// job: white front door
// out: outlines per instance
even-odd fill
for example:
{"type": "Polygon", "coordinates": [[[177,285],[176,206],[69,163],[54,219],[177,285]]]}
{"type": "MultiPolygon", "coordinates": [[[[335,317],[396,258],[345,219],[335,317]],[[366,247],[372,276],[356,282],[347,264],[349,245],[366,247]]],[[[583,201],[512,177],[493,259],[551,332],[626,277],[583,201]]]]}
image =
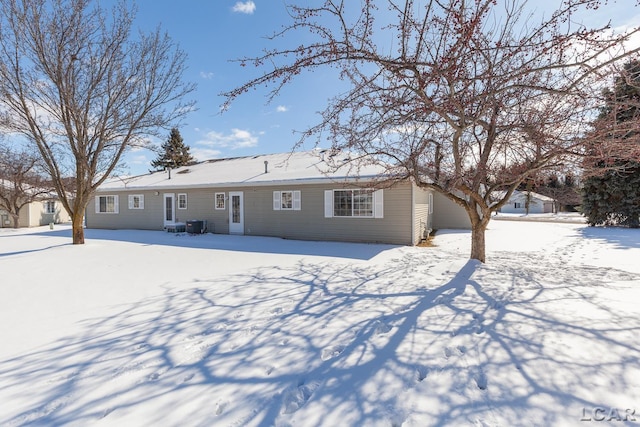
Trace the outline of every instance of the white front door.
{"type": "Polygon", "coordinates": [[[243,200],[243,192],[229,192],[229,200],[230,204],[229,215],[229,234],[244,234],[244,223],[243,200]]]}
{"type": "Polygon", "coordinates": [[[163,208],[164,214],[164,226],[173,225],[175,224],[175,206],[174,193],[164,193],[164,203],[163,208]]]}

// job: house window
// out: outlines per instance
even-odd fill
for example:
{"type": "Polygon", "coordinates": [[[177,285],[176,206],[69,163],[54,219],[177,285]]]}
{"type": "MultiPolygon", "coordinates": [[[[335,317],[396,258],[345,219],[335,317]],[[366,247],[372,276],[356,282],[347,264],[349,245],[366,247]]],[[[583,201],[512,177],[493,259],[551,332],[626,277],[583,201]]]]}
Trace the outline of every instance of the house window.
{"type": "Polygon", "coordinates": [[[187,194],[185,193],[180,193],[182,194],[178,194],[178,209],[187,209],[187,194]]]}
{"type": "Polygon", "coordinates": [[[55,201],[46,201],[45,204],[45,213],[48,214],[55,214],[56,210],[56,208],[55,201]]]}
{"type": "Polygon", "coordinates": [[[372,191],[372,190],[351,189],[349,190],[329,190],[325,191],[325,217],[349,217],[372,218],[383,218],[383,190],[372,191]]]}
{"type": "Polygon", "coordinates": [[[301,191],[295,191],[290,190],[286,191],[273,191],[273,210],[301,210],[301,191]]]}
{"type": "Polygon", "coordinates": [[[292,210],[293,208],[293,195],[292,191],[282,191],[281,194],[281,209],[284,210],[292,210]]]}
{"type": "Polygon", "coordinates": [[[518,202],[515,202],[514,204],[514,208],[517,209],[523,208],[522,207],[522,203],[518,202]]]}
{"type": "Polygon", "coordinates": [[[215,193],[215,209],[218,210],[224,210],[225,208],[225,193],[215,193]]]}
{"type": "Polygon", "coordinates": [[[373,192],[364,190],[334,190],[334,203],[333,216],[340,217],[348,216],[359,217],[373,217],[373,192]]]}
{"type": "Polygon", "coordinates": [[[118,213],[118,196],[112,195],[107,195],[103,196],[97,196],[95,199],[95,207],[96,213],[118,213]]]}
{"type": "Polygon", "coordinates": [[[128,198],[128,208],[131,209],[144,209],[144,195],[129,195],[128,198]]]}

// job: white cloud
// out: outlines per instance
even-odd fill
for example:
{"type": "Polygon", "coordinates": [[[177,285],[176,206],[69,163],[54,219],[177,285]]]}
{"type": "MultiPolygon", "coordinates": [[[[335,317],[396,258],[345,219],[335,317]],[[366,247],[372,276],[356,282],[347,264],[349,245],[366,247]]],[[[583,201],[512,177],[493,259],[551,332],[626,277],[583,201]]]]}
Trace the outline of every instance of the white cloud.
{"type": "Polygon", "coordinates": [[[146,164],[150,162],[146,155],[138,155],[136,156],[132,156],[129,161],[130,163],[135,165],[146,164]]]}
{"type": "Polygon", "coordinates": [[[213,131],[206,134],[205,139],[197,142],[197,144],[209,147],[214,147],[236,149],[254,147],[258,145],[258,136],[251,133],[250,131],[235,128],[232,129],[230,134],[226,134],[213,131]]]}
{"type": "Polygon", "coordinates": [[[243,2],[240,1],[235,4],[232,9],[235,12],[243,13],[248,14],[253,14],[253,11],[254,13],[256,7],[254,2],[250,0],[249,1],[243,2]]]}
{"type": "Polygon", "coordinates": [[[200,73],[200,77],[204,79],[211,79],[214,77],[214,73],[212,72],[207,72],[201,71],[200,73]]]}
{"type": "Polygon", "coordinates": [[[288,107],[282,105],[278,105],[280,106],[277,106],[276,111],[279,112],[287,112],[289,110],[288,107]]]}
{"type": "MultiPolygon", "coordinates": [[[[625,45],[627,49],[635,49],[639,47],[640,47],[640,32],[632,32],[634,28],[630,28],[628,27],[620,30],[624,33],[626,34],[630,34],[628,40],[625,45]]],[[[636,19],[640,19],[640,16],[637,16],[636,19]]]]}
{"type": "Polygon", "coordinates": [[[190,152],[197,161],[203,161],[212,159],[220,157],[221,151],[215,149],[209,148],[190,147],[190,152]]]}

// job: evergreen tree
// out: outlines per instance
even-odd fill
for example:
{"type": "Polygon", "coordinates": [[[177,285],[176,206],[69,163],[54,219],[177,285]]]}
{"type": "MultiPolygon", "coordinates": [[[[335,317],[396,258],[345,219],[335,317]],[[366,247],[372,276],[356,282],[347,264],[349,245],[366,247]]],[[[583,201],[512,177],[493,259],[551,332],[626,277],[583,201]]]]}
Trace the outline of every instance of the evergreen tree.
{"type": "MultiPolygon", "coordinates": [[[[583,198],[583,212],[590,225],[622,225],[636,228],[640,226],[640,162],[614,157],[606,157],[602,155],[594,160],[591,168],[596,171],[584,181],[582,192],[583,198]]],[[[592,151],[607,152],[604,148],[599,150],[597,144],[603,144],[611,140],[631,144],[636,144],[637,123],[640,117],[640,61],[633,61],[626,64],[623,72],[616,78],[613,90],[605,90],[606,103],[593,128],[606,130],[601,140],[591,147],[592,151]]]]}
{"type": "Polygon", "coordinates": [[[603,175],[590,177],[585,180],[583,190],[583,212],[587,218],[588,223],[593,226],[598,225],[621,225],[636,228],[640,225],[639,221],[640,209],[640,168],[637,164],[635,167],[628,167],[625,171],[609,170],[605,171],[603,175]]]}
{"type": "Polygon", "coordinates": [[[156,170],[164,170],[166,167],[175,168],[188,164],[194,161],[193,156],[189,153],[190,147],[184,144],[182,136],[177,128],[172,128],[169,136],[166,142],[161,145],[161,152],[156,159],[151,162],[151,166],[156,170]]]}

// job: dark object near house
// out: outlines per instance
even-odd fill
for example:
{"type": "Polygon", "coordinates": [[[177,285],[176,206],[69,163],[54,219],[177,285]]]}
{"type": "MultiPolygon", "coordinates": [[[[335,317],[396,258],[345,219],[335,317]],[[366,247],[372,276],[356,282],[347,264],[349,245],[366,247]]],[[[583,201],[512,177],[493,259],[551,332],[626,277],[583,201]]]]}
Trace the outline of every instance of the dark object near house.
{"type": "Polygon", "coordinates": [[[186,221],[186,232],[190,234],[201,234],[205,232],[204,224],[202,220],[188,220],[190,221],[186,221]]]}

